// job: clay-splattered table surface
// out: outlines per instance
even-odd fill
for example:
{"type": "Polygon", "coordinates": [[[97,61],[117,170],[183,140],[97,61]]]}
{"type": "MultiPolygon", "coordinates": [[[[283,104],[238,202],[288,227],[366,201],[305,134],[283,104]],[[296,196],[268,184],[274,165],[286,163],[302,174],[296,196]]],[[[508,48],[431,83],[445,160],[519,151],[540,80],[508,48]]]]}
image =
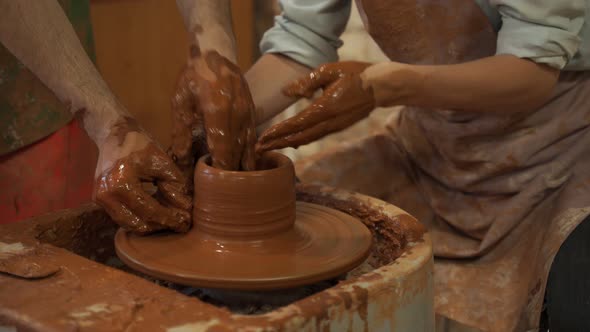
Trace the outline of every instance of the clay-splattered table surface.
{"type": "Polygon", "coordinates": [[[110,260],[115,260],[113,237],[117,228],[101,209],[93,205],[63,211],[14,224],[0,226],[0,287],[0,326],[14,326],[24,330],[47,331],[157,331],[161,330],[176,331],[229,331],[242,330],[246,331],[355,330],[366,330],[377,324],[395,327],[406,319],[425,328],[417,329],[426,331],[433,325],[432,300],[432,255],[429,237],[415,219],[393,206],[365,196],[311,186],[299,186],[298,200],[330,206],[358,217],[366,224],[377,241],[368,260],[335,286],[288,305],[260,315],[241,315],[159,285],[154,282],[109,266],[110,260]],[[398,311],[404,313],[403,319],[392,319],[398,311]]]}

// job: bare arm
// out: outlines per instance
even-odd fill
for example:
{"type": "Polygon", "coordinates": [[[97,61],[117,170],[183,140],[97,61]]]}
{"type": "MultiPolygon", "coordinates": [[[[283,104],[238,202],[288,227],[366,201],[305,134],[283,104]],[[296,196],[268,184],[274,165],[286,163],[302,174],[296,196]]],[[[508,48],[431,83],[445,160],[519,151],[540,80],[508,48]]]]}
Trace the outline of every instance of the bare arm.
{"type": "MultiPolygon", "coordinates": [[[[213,162],[219,165],[236,165],[236,159],[222,157],[220,152],[210,148],[214,146],[221,146],[220,141],[230,139],[234,136],[221,127],[216,130],[203,130],[203,125],[210,127],[220,125],[221,122],[214,124],[212,119],[202,115],[226,113],[229,118],[242,114],[251,113],[252,125],[263,123],[297,100],[284,96],[281,92],[281,88],[291,81],[309,72],[309,68],[281,55],[266,54],[257,62],[245,76],[245,81],[249,86],[244,84],[239,88],[230,87],[210,70],[211,61],[203,61],[209,55],[218,53],[232,62],[236,61],[235,42],[232,25],[230,0],[215,1],[211,0],[177,0],[177,4],[185,22],[192,43],[188,62],[179,82],[172,102],[173,116],[173,134],[171,151],[177,163],[187,174],[191,174],[196,155],[203,152],[202,144],[205,140],[213,158],[213,162]],[[233,91],[224,95],[231,100],[228,105],[243,98],[241,105],[252,105],[247,110],[238,108],[228,109],[219,108],[211,111],[215,106],[208,102],[212,93],[203,88],[213,82],[217,90],[233,91]],[[226,134],[217,137],[212,134],[217,132],[226,134]]],[[[237,67],[226,65],[224,70],[231,72],[241,81],[242,77],[237,67]]],[[[240,150],[240,141],[230,144],[240,150]]]]}
{"type": "Polygon", "coordinates": [[[235,64],[236,60],[235,43],[232,27],[230,0],[177,0],[177,4],[184,19],[191,40],[190,53],[185,67],[181,74],[172,101],[173,131],[172,135],[171,154],[176,162],[187,175],[191,175],[197,158],[208,150],[214,167],[229,170],[250,170],[255,168],[254,144],[256,139],[255,122],[255,107],[246,82],[240,70],[235,64]]]}
{"type": "Polygon", "coordinates": [[[91,138],[99,145],[105,140],[109,133],[109,128],[125,115],[125,111],[103,80],[84,50],[72,27],[57,1],[53,0],[24,0],[20,1],[0,0],[0,41],[53,91],[63,103],[69,105],[72,113],[76,113],[81,110],[85,110],[83,118],[84,126],[91,138]]]}
{"type": "Polygon", "coordinates": [[[276,115],[295,102],[298,98],[289,97],[281,93],[281,89],[292,81],[308,74],[311,69],[287,57],[277,54],[268,53],[262,56],[245,75],[250,88],[256,109],[257,124],[262,124],[276,115]]]}
{"type": "Polygon", "coordinates": [[[232,62],[236,63],[236,54],[235,39],[232,25],[231,8],[231,4],[229,0],[177,0],[177,5],[183,18],[191,39],[192,43],[200,48],[200,52],[205,53],[209,50],[214,50],[232,62]]]}
{"type": "Polygon", "coordinates": [[[392,62],[376,64],[370,67],[361,75],[364,85],[372,88],[378,106],[407,105],[429,108],[452,109],[485,112],[515,112],[532,110],[540,106],[549,99],[559,76],[559,70],[510,55],[498,55],[462,64],[430,66],[409,65],[392,62]]]}
{"type": "Polygon", "coordinates": [[[142,234],[162,229],[172,229],[178,231],[187,231],[190,226],[191,199],[188,195],[186,180],[167,155],[138,126],[110,90],[88,57],[67,18],[56,0],[0,0],[0,41],[53,91],[63,103],[69,105],[72,113],[81,113],[86,131],[99,148],[99,158],[96,171],[95,200],[105,208],[111,218],[128,229],[142,234]],[[161,197],[157,200],[143,189],[141,182],[156,183],[161,197]]]}
{"type": "Polygon", "coordinates": [[[409,105],[433,109],[449,109],[482,112],[519,112],[532,110],[542,105],[550,98],[559,74],[559,70],[511,56],[500,55],[462,64],[426,66],[387,62],[374,65],[355,62],[341,62],[321,66],[306,77],[292,83],[289,90],[290,95],[310,98],[315,90],[323,87],[323,94],[299,114],[266,130],[259,139],[256,150],[260,153],[278,148],[295,147],[309,143],[326,135],[343,129],[364,118],[377,106],[409,105]]]}
{"type": "MultiPolygon", "coordinates": [[[[270,53],[261,57],[245,75],[256,109],[256,123],[260,124],[268,120],[296,101],[297,99],[284,96],[279,90],[291,81],[309,73],[309,68],[285,56],[270,53]]],[[[235,39],[232,26],[231,5],[229,0],[214,1],[202,0],[177,0],[177,5],[182,15],[192,43],[198,45],[200,53],[205,53],[209,50],[214,50],[235,63],[236,59],[235,39]]]]}

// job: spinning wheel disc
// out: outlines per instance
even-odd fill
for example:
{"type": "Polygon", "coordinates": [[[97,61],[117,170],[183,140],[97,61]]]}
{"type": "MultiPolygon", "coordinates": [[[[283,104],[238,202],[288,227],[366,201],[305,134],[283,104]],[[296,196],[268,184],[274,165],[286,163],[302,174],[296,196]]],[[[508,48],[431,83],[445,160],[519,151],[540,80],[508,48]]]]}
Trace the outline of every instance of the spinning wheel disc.
{"type": "Polygon", "coordinates": [[[247,290],[264,290],[286,288],[308,284],[338,276],[350,270],[362,262],[368,255],[371,244],[371,233],[358,219],[339,211],[319,205],[301,202],[297,202],[295,223],[292,229],[262,238],[250,239],[214,236],[200,231],[195,227],[186,234],[157,234],[149,236],[138,236],[120,229],[115,238],[116,251],[121,260],[134,269],[155,277],[186,285],[201,287],[247,290]]]}

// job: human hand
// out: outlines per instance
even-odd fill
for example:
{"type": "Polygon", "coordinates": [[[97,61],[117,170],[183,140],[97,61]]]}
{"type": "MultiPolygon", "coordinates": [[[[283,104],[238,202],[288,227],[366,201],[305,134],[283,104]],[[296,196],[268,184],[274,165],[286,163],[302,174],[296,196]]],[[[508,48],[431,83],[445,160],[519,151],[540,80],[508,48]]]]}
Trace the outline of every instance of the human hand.
{"type": "Polygon", "coordinates": [[[375,108],[375,102],[371,88],[364,88],[360,75],[370,64],[362,62],[349,61],[322,65],[305,77],[289,84],[283,91],[287,96],[311,98],[314,92],[319,88],[323,88],[323,94],[312,102],[313,103],[300,113],[286,120],[271,127],[263,132],[256,146],[256,153],[260,154],[266,151],[288,147],[297,147],[314,141],[327,135],[344,129],[364,118],[375,108]]]}
{"type": "Polygon", "coordinates": [[[191,223],[192,200],[188,193],[188,181],[174,163],[137,125],[132,118],[123,118],[114,125],[104,143],[99,145],[99,159],[97,164],[95,186],[95,201],[103,207],[113,220],[123,227],[135,233],[144,234],[164,229],[168,229],[178,232],[185,232],[189,230],[191,223]],[[145,184],[154,183],[158,189],[154,197],[146,191],[145,184]]]}
{"type": "Polygon", "coordinates": [[[173,111],[173,136],[171,153],[179,166],[188,174],[192,173],[195,161],[208,150],[212,157],[212,166],[226,170],[255,170],[255,162],[254,145],[256,140],[254,104],[247,85],[238,67],[215,51],[209,51],[202,55],[197,46],[193,46],[190,58],[178,81],[176,91],[172,101],[173,111]]]}

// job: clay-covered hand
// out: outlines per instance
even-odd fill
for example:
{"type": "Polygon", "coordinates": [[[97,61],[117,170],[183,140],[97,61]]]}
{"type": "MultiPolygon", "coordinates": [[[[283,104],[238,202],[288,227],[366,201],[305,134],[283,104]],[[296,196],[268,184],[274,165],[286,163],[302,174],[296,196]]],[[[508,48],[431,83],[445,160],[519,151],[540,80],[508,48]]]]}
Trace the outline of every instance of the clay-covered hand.
{"type": "Polygon", "coordinates": [[[96,202],[103,207],[113,220],[123,227],[135,233],[144,234],[164,229],[168,229],[178,232],[185,232],[189,230],[191,223],[192,200],[188,193],[188,181],[170,158],[144,133],[134,123],[134,119],[124,118],[114,126],[105,142],[99,146],[99,159],[96,172],[95,195],[96,202]],[[151,184],[157,185],[157,191],[153,197],[145,186],[151,184]]]}
{"type": "Polygon", "coordinates": [[[173,111],[173,136],[171,152],[178,165],[187,173],[192,173],[196,159],[206,152],[205,143],[212,158],[212,166],[226,170],[254,170],[255,164],[254,144],[256,140],[254,104],[247,85],[238,67],[215,51],[211,51],[201,54],[196,45],[191,48],[191,56],[178,81],[176,91],[172,101],[173,111]]]}
{"type": "Polygon", "coordinates": [[[371,64],[362,62],[349,61],[322,65],[305,77],[289,84],[283,91],[287,96],[311,98],[316,90],[322,88],[323,92],[321,96],[314,100],[312,104],[298,114],[286,120],[271,127],[262,133],[256,147],[256,152],[260,154],[266,151],[288,147],[297,147],[314,141],[327,135],[344,129],[367,116],[375,107],[375,101],[371,89],[363,87],[360,75],[371,64]]]}

